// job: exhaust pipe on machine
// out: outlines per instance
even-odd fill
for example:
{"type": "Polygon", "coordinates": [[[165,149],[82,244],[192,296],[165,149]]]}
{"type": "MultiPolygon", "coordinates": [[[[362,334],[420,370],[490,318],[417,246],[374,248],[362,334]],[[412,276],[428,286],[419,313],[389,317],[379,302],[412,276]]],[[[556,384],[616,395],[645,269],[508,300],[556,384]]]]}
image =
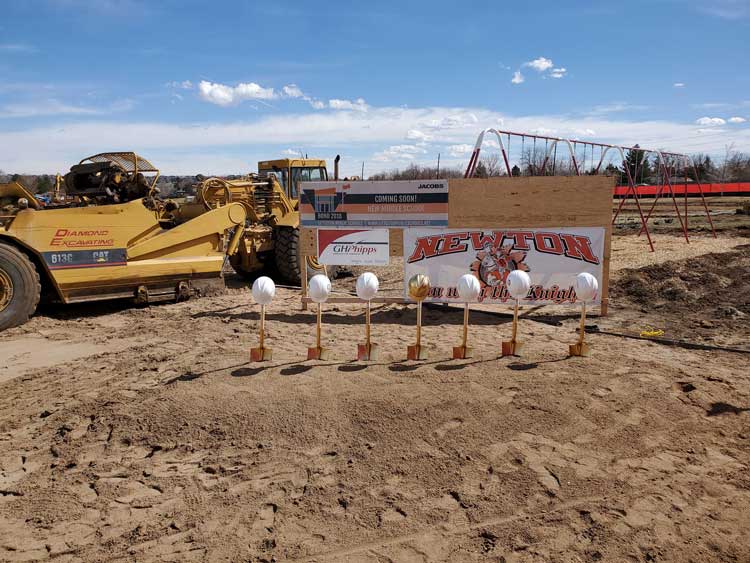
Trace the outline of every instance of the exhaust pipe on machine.
{"type": "Polygon", "coordinates": [[[334,160],[334,181],[338,181],[339,179],[339,167],[340,155],[336,155],[335,159],[334,160]]]}

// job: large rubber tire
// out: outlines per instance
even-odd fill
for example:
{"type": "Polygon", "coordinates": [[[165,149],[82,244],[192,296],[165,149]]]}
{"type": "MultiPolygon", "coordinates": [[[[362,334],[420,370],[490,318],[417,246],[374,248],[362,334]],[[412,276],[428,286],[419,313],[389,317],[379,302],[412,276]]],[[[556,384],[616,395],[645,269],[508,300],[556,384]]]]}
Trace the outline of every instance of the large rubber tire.
{"type": "Polygon", "coordinates": [[[276,244],[274,249],[275,255],[275,264],[278,271],[284,281],[291,285],[299,286],[301,283],[301,274],[299,258],[299,228],[280,227],[277,232],[276,244]]]}
{"type": "Polygon", "coordinates": [[[233,269],[238,275],[244,279],[248,280],[252,280],[256,278],[259,274],[259,270],[248,270],[242,267],[240,258],[239,253],[231,257],[230,258],[230,263],[233,269]]]}
{"type": "MultiPolygon", "coordinates": [[[[299,228],[282,227],[277,230],[277,237],[274,251],[275,265],[278,272],[283,280],[290,285],[297,286],[301,286],[301,274],[299,256],[299,228]]],[[[326,268],[320,265],[313,259],[306,259],[305,263],[307,268],[308,279],[317,274],[326,273],[326,268]]]]}
{"type": "Polygon", "coordinates": [[[0,331],[25,323],[35,311],[40,299],[41,287],[39,275],[34,265],[28,257],[14,247],[0,243],[0,331]]]}

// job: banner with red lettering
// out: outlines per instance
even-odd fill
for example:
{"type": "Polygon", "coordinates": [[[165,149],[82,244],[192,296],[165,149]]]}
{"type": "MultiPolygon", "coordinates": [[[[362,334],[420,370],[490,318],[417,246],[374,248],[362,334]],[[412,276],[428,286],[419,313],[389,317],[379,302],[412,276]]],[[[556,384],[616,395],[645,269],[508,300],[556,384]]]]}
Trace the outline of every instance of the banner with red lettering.
{"type": "MultiPolygon", "coordinates": [[[[421,273],[429,276],[432,288],[427,301],[440,302],[459,302],[456,284],[462,275],[472,273],[479,279],[481,287],[480,302],[501,304],[513,302],[505,287],[506,276],[513,270],[524,270],[530,275],[532,286],[524,302],[534,305],[576,303],[575,276],[582,272],[589,272],[597,278],[599,287],[603,288],[602,269],[604,258],[605,228],[598,227],[569,228],[568,227],[537,229],[440,229],[418,228],[404,229],[404,291],[408,298],[408,281],[413,275],[421,273]]],[[[599,304],[602,298],[598,293],[593,302],[599,304]]]]}

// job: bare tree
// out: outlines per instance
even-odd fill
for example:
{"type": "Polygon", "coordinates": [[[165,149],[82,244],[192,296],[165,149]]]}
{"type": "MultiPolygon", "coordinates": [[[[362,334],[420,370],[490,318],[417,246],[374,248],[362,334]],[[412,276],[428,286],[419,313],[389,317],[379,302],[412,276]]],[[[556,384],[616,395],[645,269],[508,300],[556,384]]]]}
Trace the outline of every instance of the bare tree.
{"type": "MultiPolygon", "coordinates": [[[[368,180],[410,180],[433,179],[437,178],[437,166],[424,166],[416,164],[411,164],[403,170],[397,169],[377,173],[369,176],[368,180]]],[[[459,168],[445,168],[441,166],[440,175],[440,179],[459,178],[463,177],[463,171],[459,168]]]]}
{"type": "Polygon", "coordinates": [[[522,153],[520,162],[521,164],[521,175],[526,176],[542,175],[541,169],[545,159],[545,155],[544,151],[536,151],[531,148],[527,148],[522,153]]]}
{"type": "Polygon", "coordinates": [[[501,168],[499,155],[495,154],[491,154],[481,158],[479,163],[484,165],[484,169],[486,170],[486,177],[495,177],[500,176],[507,175],[507,173],[504,169],[504,167],[501,168]]]}

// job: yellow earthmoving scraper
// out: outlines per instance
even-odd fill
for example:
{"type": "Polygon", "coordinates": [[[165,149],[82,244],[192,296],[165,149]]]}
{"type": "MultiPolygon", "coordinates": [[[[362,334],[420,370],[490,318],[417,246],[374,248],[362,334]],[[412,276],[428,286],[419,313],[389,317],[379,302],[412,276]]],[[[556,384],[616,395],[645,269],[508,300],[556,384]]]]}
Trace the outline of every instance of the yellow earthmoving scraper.
{"type": "MultiPolygon", "coordinates": [[[[229,257],[231,264],[238,274],[248,277],[255,277],[262,271],[279,275],[281,280],[296,286],[301,284],[300,231],[299,203],[300,199],[300,181],[328,181],[326,160],[305,158],[259,161],[257,174],[251,174],[239,179],[209,178],[197,186],[197,202],[183,206],[183,213],[193,215],[221,207],[233,202],[242,204],[246,210],[248,219],[240,239],[238,252],[229,257]]],[[[305,261],[308,277],[326,271],[313,257],[308,257],[305,261]]],[[[337,156],[335,179],[337,179],[338,160],[337,156]]]]}
{"type": "Polygon", "coordinates": [[[0,184],[0,330],[24,323],[34,312],[40,299],[69,303],[117,298],[131,298],[144,303],[164,299],[187,299],[191,294],[205,292],[209,286],[223,285],[222,269],[226,256],[237,251],[246,220],[246,209],[241,203],[219,206],[192,218],[181,213],[180,204],[160,199],[156,185],[159,172],[149,161],[131,152],[94,154],[72,167],[64,179],[66,195],[64,202],[43,206],[20,183],[0,184]]]}

